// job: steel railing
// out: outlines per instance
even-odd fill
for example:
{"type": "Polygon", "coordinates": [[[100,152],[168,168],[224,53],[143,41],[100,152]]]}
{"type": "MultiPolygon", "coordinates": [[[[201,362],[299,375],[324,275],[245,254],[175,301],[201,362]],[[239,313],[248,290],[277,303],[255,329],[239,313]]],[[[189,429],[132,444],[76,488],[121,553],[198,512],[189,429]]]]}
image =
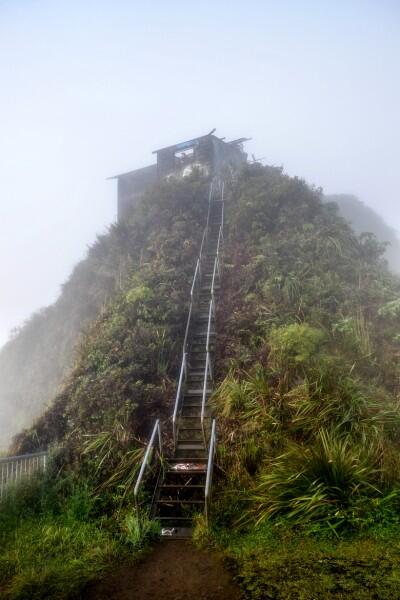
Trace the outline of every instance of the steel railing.
{"type": "Polygon", "coordinates": [[[193,313],[198,296],[197,291],[201,286],[203,257],[204,259],[204,252],[207,246],[210,224],[210,216],[212,200],[216,185],[216,181],[214,179],[210,184],[206,225],[203,233],[202,240],[193,278],[190,294],[190,301],[183,345],[182,358],[179,378],[172,420],[174,448],[176,447],[177,427],[180,406],[184,388],[186,381],[188,369],[187,370],[188,362],[187,357],[188,349],[188,345],[190,337],[190,330],[193,320],[193,313]]]}
{"type": "Polygon", "coordinates": [[[213,368],[210,350],[210,340],[213,322],[215,323],[216,311],[215,291],[216,279],[221,283],[222,272],[221,261],[221,256],[223,248],[224,205],[224,182],[222,182],[221,197],[222,201],[221,212],[221,222],[218,235],[216,254],[214,263],[211,287],[210,293],[211,297],[209,308],[209,312],[206,343],[206,361],[204,373],[202,393],[201,416],[201,425],[204,442],[207,444],[205,425],[205,414],[208,388],[208,384],[213,381],[213,368]]]}
{"type": "Polygon", "coordinates": [[[201,416],[201,424],[204,442],[207,442],[206,438],[205,423],[204,425],[205,416],[205,412],[208,389],[208,384],[213,381],[213,370],[210,352],[210,346],[211,328],[213,320],[213,315],[215,315],[214,301],[212,297],[209,306],[209,312],[207,332],[206,345],[206,359],[202,393],[201,416]]]}
{"type": "Polygon", "coordinates": [[[0,498],[2,498],[8,485],[18,483],[25,478],[29,477],[39,470],[45,470],[47,465],[48,455],[47,451],[41,452],[0,458],[0,498]]]}
{"type": "Polygon", "coordinates": [[[209,449],[208,458],[206,479],[205,492],[205,512],[206,522],[208,526],[209,520],[210,508],[209,504],[211,496],[212,486],[212,478],[213,474],[214,460],[216,452],[216,421],[217,420],[213,419],[211,430],[209,449]]]}
{"type": "Polygon", "coordinates": [[[157,419],[154,426],[150,439],[147,445],[134,490],[134,498],[138,517],[139,515],[139,494],[144,481],[146,471],[150,466],[153,461],[154,453],[157,452],[157,445],[158,447],[158,454],[156,462],[161,466],[163,461],[163,451],[161,433],[160,420],[157,419]]]}

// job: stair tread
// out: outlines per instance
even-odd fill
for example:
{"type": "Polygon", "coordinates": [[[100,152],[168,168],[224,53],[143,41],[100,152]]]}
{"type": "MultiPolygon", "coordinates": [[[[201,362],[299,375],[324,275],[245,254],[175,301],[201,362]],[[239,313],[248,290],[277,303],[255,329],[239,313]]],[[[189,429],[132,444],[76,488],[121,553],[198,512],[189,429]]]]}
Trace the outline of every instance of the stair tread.
{"type": "Polygon", "coordinates": [[[173,539],[186,539],[192,537],[193,530],[189,527],[171,526],[169,527],[162,527],[160,536],[163,540],[167,541],[173,539]]]}
{"type": "Polygon", "coordinates": [[[158,501],[157,499],[157,504],[204,504],[204,500],[203,499],[199,500],[175,499],[169,500],[171,499],[159,499],[158,501]]]}
{"type": "Polygon", "coordinates": [[[203,483],[203,485],[199,484],[186,485],[180,484],[164,484],[160,486],[160,488],[165,489],[200,489],[205,487],[203,483]]]}
{"type": "Polygon", "coordinates": [[[197,419],[201,418],[197,415],[192,415],[182,416],[181,414],[180,418],[182,421],[182,419],[184,420],[189,419],[193,420],[191,419],[197,419]]]}
{"type": "Polygon", "coordinates": [[[192,521],[192,517],[188,516],[185,517],[181,516],[156,516],[156,519],[159,520],[165,520],[172,521],[177,520],[192,521]]]}
{"type": "Polygon", "coordinates": [[[200,427],[179,427],[179,431],[202,431],[202,428],[200,427]]]}
{"type": "MultiPolygon", "coordinates": [[[[207,461],[206,457],[202,458],[199,458],[195,456],[188,456],[185,458],[181,458],[178,456],[174,456],[170,458],[168,458],[168,464],[170,467],[172,463],[176,463],[178,465],[191,465],[191,466],[195,465],[199,466],[203,464],[203,460],[205,464],[206,459],[207,461]]],[[[174,472],[180,472],[179,470],[173,469],[174,472]]]]}

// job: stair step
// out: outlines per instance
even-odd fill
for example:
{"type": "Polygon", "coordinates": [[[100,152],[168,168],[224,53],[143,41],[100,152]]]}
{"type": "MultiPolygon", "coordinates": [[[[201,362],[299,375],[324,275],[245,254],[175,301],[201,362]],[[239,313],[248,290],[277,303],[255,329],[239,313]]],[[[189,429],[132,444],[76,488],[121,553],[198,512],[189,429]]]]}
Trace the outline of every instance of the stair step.
{"type": "Polygon", "coordinates": [[[184,440],[180,441],[178,440],[177,446],[177,450],[185,450],[185,451],[189,450],[206,452],[206,449],[203,442],[201,443],[200,444],[201,440],[184,440]]]}
{"type": "Polygon", "coordinates": [[[199,457],[195,457],[189,458],[191,457],[186,458],[185,461],[182,461],[182,458],[174,457],[170,457],[166,460],[169,465],[174,463],[179,464],[183,462],[188,463],[186,464],[191,464],[192,460],[194,464],[201,464],[202,460],[206,461],[207,459],[206,458],[202,459],[197,458],[199,457]]]}
{"type": "MultiPolygon", "coordinates": [[[[198,370],[201,371],[201,377],[204,378],[204,374],[206,366],[206,361],[204,361],[204,364],[200,367],[202,368],[198,370]]],[[[200,373],[199,374],[200,376],[200,373]]],[[[195,378],[196,380],[196,377],[195,378]]]]}
{"type": "Polygon", "coordinates": [[[207,458],[205,457],[192,457],[190,458],[186,457],[182,458],[176,457],[177,462],[174,464],[170,464],[166,474],[171,475],[196,475],[202,476],[206,474],[207,468],[206,462],[207,458]]]}
{"type": "Polygon", "coordinates": [[[174,539],[187,539],[192,537],[193,530],[189,527],[173,526],[169,527],[167,526],[162,527],[160,536],[163,541],[166,541],[174,539]]]}
{"type": "MultiPolygon", "coordinates": [[[[181,451],[178,447],[175,452],[176,456],[182,464],[189,465],[194,461],[202,461],[206,461],[208,458],[204,449],[205,448],[197,448],[197,445],[195,450],[189,450],[185,447],[181,451]],[[190,452],[191,460],[188,459],[188,452],[190,452]]],[[[173,469],[167,471],[169,475],[175,474],[184,475],[205,475],[207,470],[204,462],[204,468],[196,467],[192,467],[188,466],[183,470],[173,469]]],[[[199,465],[203,463],[199,462],[199,465]]],[[[195,465],[198,463],[193,463],[195,465]]]]}
{"type": "MultiPolygon", "coordinates": [[[[204,379],[205,371],[205,362],[204,360],[204,364],[194,372],[192,372],[188,373],[188,377],[186,381],[189,381],[191,377],[194,380],[198,381],[199,378],[204,379]]],[[[192,387],[194,386],[189,386],[192,387]]]]}
{"type": "MultiPolygon", "coordinates": [[[[194,332],[192,339],[195,340],[199,338],[206,338],[208,334],[208,332],[206,329],[205,331],[203,330],[204,331],[194,332]]],[[[216,334],[216,332],[214,331],[210,331],[210,334],[209,334],[211,338],[215,338],[216,334]]]]}
{"type": "Polygon", "coordinates": [[[158,500],[156,504],[159,505],[166,505],[177,504],[181,505],[186,504],[204,504],[204,499],[198,500],[191,500],[181,499],[183,500],[175,499],[172,500],[166,499],[162,500],[158,500]]]}
{"type": "Polygon", "coordinates": [[[182,431],[202,431],[202,427],[179,427],[179,431],[181,432],[182,431]]]}
{"type": "Polygon", "coordinates": [[[160,488],[165,489],[204,489],[205,486],[200,484],[192,484],[188,485],[178,484],[164,484],[160,486],[160,488]]]}
{"type": "Polygon", "coordinates": [[[156,516],[156,519],[162,521],[171,521],[175,520],[186,521],[192,521],[192,517],[188,516],[156,516]]]}
{"type": "Polygon", "coordinates": [[[195,415],[182,416],[181,414],[180,419],[180,421],[184,421],[189,419],[190,420],[196,419],[200,419],[200,417],[195,415]]]}
{"type": "MultiPolygon", "coordinates": [[[[199,353],[200,352],[206,352],[206,336],[201,337],[203,338],[197,338],[193,340],[192,341],[190,353],[195,352],[199,353]]],[[[210,345],[213,349],[215,345],[215,339],[211,338],[210,341],[210,345]]]]}

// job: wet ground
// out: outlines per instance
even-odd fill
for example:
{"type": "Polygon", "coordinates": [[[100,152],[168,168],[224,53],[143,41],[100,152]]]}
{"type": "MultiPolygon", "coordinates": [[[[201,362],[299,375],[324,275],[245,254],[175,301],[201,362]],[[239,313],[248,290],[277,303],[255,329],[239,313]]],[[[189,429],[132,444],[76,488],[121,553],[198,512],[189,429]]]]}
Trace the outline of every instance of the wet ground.
{"type": "Polygon", "coordinates": [[[98,583],[85,593],[86,600],[224,600],[239,600],[241,596],[238,588],[220,557],[215,553],[197,550],[190,541],[175,540],[160,543],[139,561],[133,565],[123,565],[117,570],[109,574],[105,580],[98,583]]]}

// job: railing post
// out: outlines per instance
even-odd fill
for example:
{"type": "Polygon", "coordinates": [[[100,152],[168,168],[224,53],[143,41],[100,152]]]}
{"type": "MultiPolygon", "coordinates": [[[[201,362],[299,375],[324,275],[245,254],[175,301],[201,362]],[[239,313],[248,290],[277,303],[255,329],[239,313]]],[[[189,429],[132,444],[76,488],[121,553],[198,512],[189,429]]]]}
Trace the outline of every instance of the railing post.
{"type": "Polygon", "coordinates": [[[163,455],[161,435],[160,421],[161,420],[157,419],[154,426],[150,439],[147,445],[143,460],[140,469],[139,473],[134,489],[134,497],[137,514],[138,523],[138,527],[140,527],[139,510],[139,502],[138,497],[143,478],[148,462],[151,450],[153,448],[156,436],[158,435],[160,456],[161,458],[163,455]]]}
{"type": "Polygon", "coordinates": [[[159,454],[161,458],[162,460],[163,458],[163,449],[162,444],[161,429],[161,425],[159,421],[158,420],[158,425],[157,430],[158,434],[159,450],[159,454]]]}
{"type": "Polygon", "coordinates": [[[210,442],[208,459],[205,492],[205,514],[207,526],[209,525],[209,499],[211,494],[212,482],[213,469],[214,457],[216,450],[216,421],[217,420],[213,419],[210,438],[210,442]]]}
{"type": "Polygon", "coordinates": [[[176,446],[176,424],[177,420],[181,393],[183,384],[184,376],[186,380],[187,372],[187,354],[185,351],[183,354],[180,373],[178,384],[172,421],[173,425],[173,433],[174,449],[176,446]]]}
{"type": "Polygon", "coordinates": [[[210,352],[206,351],[206,359],[205,372],[203,384],[202,404],[201,409],[201,425],[203,437],[203,440],[206,447],[206,441],[206,437],[204,424],[205,408],[207,391],[208,375],[209,357],[209,353],[210,352]]]}

